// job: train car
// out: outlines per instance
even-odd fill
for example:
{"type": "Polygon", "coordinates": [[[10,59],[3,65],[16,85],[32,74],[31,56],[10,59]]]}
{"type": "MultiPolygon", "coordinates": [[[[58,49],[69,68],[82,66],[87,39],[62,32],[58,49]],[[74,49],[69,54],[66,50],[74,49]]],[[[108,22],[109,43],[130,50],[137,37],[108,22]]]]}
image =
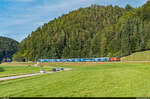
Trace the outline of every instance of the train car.
{"type": "Polygon", "coordinates": [[[38,59],[37,62],[41,62],[41,59],[38,59]]]}
{"type": "Polygon", "coordinates": [[[80,62],[84,62],[84,59],[82,58],[80,58],[80,62]]]}
{"type": "Polygon", "coordinates": [[[48,61],[52,62],[55,62],[55,59],[51,59],[48,61]]]}
{"type": "Polygon", "coordinates": [[[62,62],[66,62],[67,60],[66,59],[62,59],[62,62]]]}
{"type": "Polygon", "coordinates": [[[59,62],[63,62],[63,60],[61,59],[59,59],[59,62]]]}
{"type": "Polygon", "coordinates": [[[106,57],[105,60],[107,63],[109,61],[109,57],[106,57]]]}
{"type": "Polygon", "coordinates": [[[91,59],[85,58],[87,59],[84,59],[85,62],[91,62],[91,59]]]}
{"type": "Polygon", "coordinates": [[[56,62],[60,62],[60,59],[55,59],[56,62]]]}
{"type": "Polygon", "coordinates": [[[93,58],[91,58],[91,62],[94,62],[96,60],[93,58]]]}
{"type": "Polygon", "coordinates": [[[67,59],[68,62],[73,62],[73,60],[71,59],[67,59]]]}
{"type": "Polygon", "coordinates": [[[109,61],[113,62],[120,61],[120,58],[116,57],[112,57],[114,58],[110,58],[109,61]]]}
{"type": "Polygon", "coordinates": [[[44,62],[44,59],[39,59],[38,62],[44,62]]]}
{"type": "Polygon", "coordinates": [[[111,62],[120,61],[120,58],[116,57],[108,58],[110,57],[106,57],[102,58],[83,58],[69,59],[39,59],[36,61],[41,62],[109,62],[107,61],[111,62]]]}
{"type": "Polygon", "coordinates": [[[49,59],[45,59],[44,62],[49,62],[50,60],[49,59]]]}
{"type": "Polygon", "coordinates": [[[64,62],[64,59],[60,59],[60,62],[64,62]]]}
{"type": "Polygon", "coordinates": [[[80,62],[80,59],[75,59],[75,62],[80,62]]]}
{"type": "Polygon", "coordinates": [[[77,59],[72,59],[72,62],[75,62],[76,60],[77,59]]]}
{"type": "Polygon", "coordinates": [[[105,58],[100,58],[101,63],[102,62],[105,62],[105,58]]]}
{"type": "Polygon", "coordinates": [[[98,58],[94,58],[93,61],[96,62],[100,61],[100,59],[98,58]]]}
{"type": "Polygon", "coordinates": [[[105,58],[95,58],[94,61],[97,62],[104,62],[105,60],[105,58]]]}

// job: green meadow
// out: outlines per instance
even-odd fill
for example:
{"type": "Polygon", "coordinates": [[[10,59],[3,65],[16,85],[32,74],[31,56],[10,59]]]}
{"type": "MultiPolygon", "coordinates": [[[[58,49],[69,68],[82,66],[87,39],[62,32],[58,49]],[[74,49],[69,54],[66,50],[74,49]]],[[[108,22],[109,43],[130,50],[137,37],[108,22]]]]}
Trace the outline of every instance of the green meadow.
{"type": "Polygon", "coordinates": [[[4,77],[11,76],[20,75],[34,73],[39,73],[40,71],[40,70],[44,69],[46,71],[50,71],[51,69],[52,68],[45,67],[41,67],[27,66],[6,66],[0,65],[0,77],[4,77]]]}
{"type": "MultiPolygon", "coordinates": [[[[50,66],[63,66],[68,68],[72,68],[72,70],[70,71],[58,72],[52,74],[48,74],[35,76],[24,78],[14,79],[16,80],[2,81],[0,83],[0,96],[3,97],[146,97],[150,96],[150,64],[149,62],[145,63],[113,63],[94,63],[90,62],[92,63],[54,63],[44,64],[46,69],[46,67],[50,69],[50,66]]],[[[20,70],[24,72],[24,69],[20,69],[20,70]]],[[[25,67],[17,67],[19,68],[23,68],[25,67]]],[[[8,70],[10,72],[11,72],[12,68],[10,71],[8,70]]],[[[0,73],[4,73],[6,72],[2,72],[0,73]]]]}

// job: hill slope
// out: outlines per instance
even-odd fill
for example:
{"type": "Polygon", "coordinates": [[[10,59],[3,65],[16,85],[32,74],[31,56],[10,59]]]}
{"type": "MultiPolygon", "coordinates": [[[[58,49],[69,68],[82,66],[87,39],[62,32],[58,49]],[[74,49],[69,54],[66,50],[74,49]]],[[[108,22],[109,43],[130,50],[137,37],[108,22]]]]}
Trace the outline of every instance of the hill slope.
{"type": "MultiPolygon", "coordinates": [[[[126,10],[117,6],[113,7],[111,6],[103,7],[105,6],[92,5],[91,7],[83,8],[78,9],[77,11],[73,11],[68,14],[53,20],[46,24],[40,28],[40,27],[30,35],[24,40],[23,40],[19,46],[19,50],[17,54],[13,58],[16,59],[21,56],[27,60],[34,60],[40,58],[71,58],[82,57],[105,56],[102,54],[96,53],[97,51],[94,47],[98,42],[93,41],[94,37],[97,33],[101,33],[101,32],[104,28],[116,23],[119,19],[119,18],[125,14],[126,10]]],[[[99,39],[104,40],[102,39],[106,39],[100,36],[99,35],[99,39]]]]}
{"type": "Polygon", "coordinates": [[[0,35],[0,60],[1,62],[3,58],[12,58],[12,56],[15,52],[16,54],[18,44],[20,44],[18,42],[12,39],[5,37],[1,37],[0,35]]]}
{"type": "Polygon", "coordinates": [[[141,51],[145,50],[150,49],[150,30],[149,25],[150,27],[149,14],[149,10],[150,2],[148,2],[140,8],[135,9],[128,5],[124,8],[120,8],[117,6],[114,7],[110,6],[105,6],[93,5],[90,7],[85,8],[81,8],[76,11],[73,11],[68,14],[53,20],[46,24],[44,24],[40,29],[40,27],[20,43],[18,53],[14,55],[14,59],[20,58],[28,60],[36,60],[39,58],[62,58],[95,57],[104,57],[108,56],[113,57],[120,57],[124,56],[129,55],[137,51],[141,51]]]}
{"type": "Polygon", "coordinates": [[[121,61],[150,61],[150,51],[144,51],[142,52],[137,52],[125,57],[121,58],[121,61]]]}

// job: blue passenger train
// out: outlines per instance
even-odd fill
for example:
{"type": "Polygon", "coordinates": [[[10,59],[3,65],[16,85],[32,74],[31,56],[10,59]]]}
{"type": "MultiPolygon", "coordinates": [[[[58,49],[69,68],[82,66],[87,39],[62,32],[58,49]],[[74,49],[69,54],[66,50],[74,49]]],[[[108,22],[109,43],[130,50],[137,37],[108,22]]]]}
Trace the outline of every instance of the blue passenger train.
{"type": "MultiPolygon", "coordinates": [[[[82,58],[68,59],[38,59],[38,62],[106,62],[110,61],[110,58],[109,57],[105,57],[103,58],[82,58]]],[[[118,61],[120,59],[119,57],[118,61]]]]}

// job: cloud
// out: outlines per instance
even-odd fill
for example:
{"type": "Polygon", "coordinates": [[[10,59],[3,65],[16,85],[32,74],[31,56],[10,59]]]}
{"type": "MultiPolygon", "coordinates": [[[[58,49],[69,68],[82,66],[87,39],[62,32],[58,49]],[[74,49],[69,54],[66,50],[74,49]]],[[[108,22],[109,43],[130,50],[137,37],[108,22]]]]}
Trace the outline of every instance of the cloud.
{"type": "MultiPolygon", "coordinates": [[[[43,24],[48,22],[56,17],[60,16],[63,14],[69,13],[71,11],[79,8],[80,7],[86,7],[91,5],[91,4],[110,5],[110,4],[114,5],[118,5],[122,7],[123,7],[127,4],[130,4],[135,7],[139,6],[146,2],[146,0],[6,0],[4,1],[6,2],[2,5],[6,8],[4,9],[3,10],[0,6],[0,11],[2,11],[0,17],[0,35],[4,35],[10,37],[11,37],[19,41],[20,41],[33,31],[39,26],[43,25],[43,24]]],[[[2,4],[1,2],[5,0],[3,0],[0,2],[2,4]]]]}

